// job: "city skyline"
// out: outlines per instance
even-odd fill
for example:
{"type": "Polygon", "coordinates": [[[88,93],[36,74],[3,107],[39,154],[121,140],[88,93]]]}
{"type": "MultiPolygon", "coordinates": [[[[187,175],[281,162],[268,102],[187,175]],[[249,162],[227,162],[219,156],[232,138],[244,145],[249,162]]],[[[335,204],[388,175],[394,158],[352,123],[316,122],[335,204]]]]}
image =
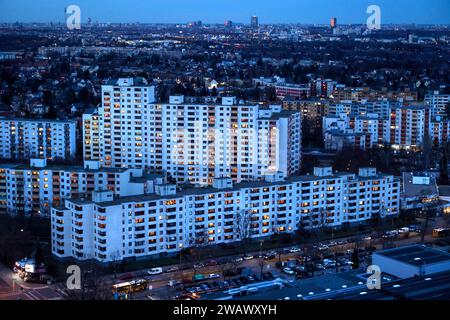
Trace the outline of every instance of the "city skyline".
{"type": "Polygon", "coordinates": [[[116,23],[120,22],[129,23],[133,22],[148,23],[183,23],[199,20],[209,24],[224,23],[227,19],[237,23],[249,24],[251,15],[258,16],[260,24],[282,23],[329,24],[330,17],[338,17],[338,23],[345,24],[364,24],[368,16],[366,10],[369,5],[375,4],[381,8],[382,18],[382,23],[389,24],[450,24],[450,17],[447,13],[450,8],[450,3],[445,0],[437,0],[432,3],[422,0],[411,3],[405,0],[396,1],[380,0],[375,3],[370,1],[342,0],[337,1],[321,0],[315,1],[303,0],[299,1],[291,0],[285,0],[280,3],[272,0],[261,3],[255,0],[244,2],[219,0],[212,3],[203,0],[195,1],[182,1],[178,0],[156,1],[145,3],[135,0],[130,0],[126,6],[116,0],[109,1],[107,7],[102,3],[83,0],[75,1],[66,0],[62,1],[46,0],[40,2],[40,14],[36,15],[33,2],[29,0],[20,0],[13,2],[0,2],[0,22],[12,23],[17,22],[65,22],[64,8],[72,4],[80,6],[82,15],[82,22],[86,22],[89,18],[93,21],[116,23]]]}

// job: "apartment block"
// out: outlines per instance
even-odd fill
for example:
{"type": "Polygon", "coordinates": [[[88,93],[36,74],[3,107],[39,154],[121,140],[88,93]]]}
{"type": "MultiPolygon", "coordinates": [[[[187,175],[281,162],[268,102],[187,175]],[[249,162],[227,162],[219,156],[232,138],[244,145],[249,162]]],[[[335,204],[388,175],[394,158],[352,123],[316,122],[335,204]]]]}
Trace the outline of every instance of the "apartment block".
{"type": "Polygon", "coordinates": [[[92,259],[104,262],[162,254],[173,254],[187,247],[237,242],[245,237],[262,238],[278,233],[291,233],[300,228],[337,227],[347,224],[362,223],[375,216],[385,217],[399,214],[400,181],[392,176],[378,173],[375,168],[361,168],[358,174],[344,173],[333,173],[331,167],[316,167],[313,175],[284,177],[282,173],[267,174],[263,181],[233,184],[232,178],[216,178],[212,186],[205,188],[185,188],[178,191],[175,185],[157,183],[154,194],[123,197],[116,197],[109,191],[94,192],[92,200],[69,198],[62,205],[51,209],[52,233],[52,253],[59,258],[92,259]]]}
{"type": "Polygon", "coordinates": [[[20,160],[33,158],[60,159],[69,159],[74,157],[76,153],[76,121],[72,120],[52,120],[38,119],[10,118],[0,117],[0,157],[8,159],[20,159],[20,160]]]}
{"type": "Polygon", "coordinates": [[[84,166],[52,165],[47,165],[45,159],[32,159],[29,165],[5,164],[0,165],[0,211],[13,215],[20,213],[48,216],[50,212],[50,207],[62,204],[64,199],[75,197],[82,197],[89,200],[95,190],[109,190],[116,196],[122,196],[134,194],[142,194],[149,191],[153,191],[152,180],[155,175],[145,175],[144,170],[120,168],[100,168],[98,162],[87,161],[84,166]]]}
{"type": "Polygon", "coordinates": [[[147,87],[137,87],[129,80],[120,79],[113,85],[102,86],[102,106],[97,110],[91,110],[83,116],[85,160],[99,160],[104,167],[149,169],[156,173],[167,174],[169,178],[178,183],[188,182],[200,185],[211,185],[215,177],[232,177],[235,182],[258,179],[268,172],[282,171],[286,175],[292,174],[300,170],[301,148],[301,112],[282,110],[281,106],[242,105],[237,103],[235,97],[224,97],[221,104],[213,104],[185,103],[184,96],[172,96],[167,104],[155,104],[148,96],[147,87]]]}
{"type": "Polygon", "coordinates": [[[432,91],[434,92],[430,92],[425,95],[425,102],[430,106],[431,110],[431,116],[433,120],[437,117],[445,118],[449,118],[450,104],[450,94],[445,94],[441,93],[438,91],[432,91]]]}

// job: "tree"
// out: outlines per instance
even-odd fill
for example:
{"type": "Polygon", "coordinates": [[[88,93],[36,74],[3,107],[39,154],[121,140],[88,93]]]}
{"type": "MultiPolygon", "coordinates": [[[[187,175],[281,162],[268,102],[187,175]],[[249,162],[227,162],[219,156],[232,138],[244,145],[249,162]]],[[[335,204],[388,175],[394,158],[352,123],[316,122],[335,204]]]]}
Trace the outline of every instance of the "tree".
{"type": "Polygon", "coordinates": [[[352,256],[352,260],[353,264],[352,265],[352,269],[358,269],[359,267],[359,257],[357,248],[356,247],[353,251],[352,256]]]}
{"type": "Polygon", "coordinates": [[[39,240],[38,240],[36,244],[36,248],[33,255],[36,263],[38,265],[42,264],[44,261],[44,254],[41,246],[39,240]]]}
{"type": "Polygon", "coordinates": [[[45,117],[48,119],[56,119],[57,117],[57,111],[55,107],[55,105],[54,107],[53,105],[49,107],[45,117]]]}
{"type": "Polygon", "coordinates": [[[443,149],[442,156],[440,163],[440,167],[439,184],[442,185],[448,185],[448,160],[447,153],[448,155],[448,145],[447,143],[443,149]]]}
{"type": "Polygon", "coordinates": [[[236,223],[235,227],[236,233],[239,239],[243,255],[245,252],[245,250],[250,238],[250,230],[251,215],[249,210],[241,210],[236,216],[236,223]]]}
{"type": "Polygon", "coordinates": [[[42,99],[43,103],[45,106],[49,106],[53,104],[53,96],[51,91],[47,90],[46,89],[43,93],[43,97],[42,99]]]}

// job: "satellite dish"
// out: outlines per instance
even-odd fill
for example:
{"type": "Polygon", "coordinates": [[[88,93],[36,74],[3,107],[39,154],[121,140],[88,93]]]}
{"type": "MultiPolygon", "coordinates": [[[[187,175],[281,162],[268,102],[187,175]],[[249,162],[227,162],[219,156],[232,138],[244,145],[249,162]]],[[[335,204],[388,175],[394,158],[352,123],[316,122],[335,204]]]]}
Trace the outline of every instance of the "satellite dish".
{"type": "Polygon", "coordinates": [[[420,87],[421,83],[421,81],[417,81],[416,83],[416,87],[420,87]]]}
{"type": "Polygon", "coordinates": [[[427,80],[425,83],[425,85],[427,88],[430,84],[430,81],[427,80]]]}

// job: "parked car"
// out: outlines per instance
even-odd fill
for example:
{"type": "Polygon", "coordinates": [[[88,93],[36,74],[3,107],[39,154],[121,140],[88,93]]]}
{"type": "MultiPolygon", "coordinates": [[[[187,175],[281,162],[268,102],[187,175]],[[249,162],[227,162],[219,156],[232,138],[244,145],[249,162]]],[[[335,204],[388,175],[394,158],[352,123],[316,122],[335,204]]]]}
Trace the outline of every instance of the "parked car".
{"type": "Polygon", "coordinates": [[[351,265],[353,264],[352,261],[348,260],[350,259],[344,258],[342,258],[338,260],[339,264],[339,265],[344,266],[351,265]]]}
{"type": "Polygon", "coordinates": [[[151,275],[157,275],[163,273],[163,269],[160,267],[156,268],[153,268],[147,271],[148,274],[151,275]]]}
{"type": "Polygon", "coordinates": [[[179,271],[179,268],[177,267],[169,267],[165,272],[167,273],[179,271]]]}
{"type": "Polygon", "coordinates": [[[318,246],[318,250],[321,251],[325,251],[329,249],[330,248],[326,245],[322,244],[318,246]]]}
{"type": "Polygon", "coordinates": [[[301,252],[301,249],[296,247],[292,247],[289,251],[290,253],[294,253],[301,252]]]}
{"type": "Polygon", "coordinates": [[[182,283],[180,281],[176,280],[169,280],[168,282],[168,286],[174,287],[178,287],[182,285],[182,283]]]}
{"type": "Polygon", "coordinates": [[[264,258],[266,260],[272,260],[272,259],[276,258],[276,254],[272,253],[269,253],[265,255],[264,258]]]}
{"type": "Polygon", "coordinates": [[[206,266],[214,266],[218,265],[218,262],[214,260],[212,260],[208,261],[205,265],[206,266]]]}
{"type": "Polygon", "coordinates": [[[212,273],[208,275],[208,278],[211,279],[217,279],[221,277],[219,274],[216,274],[212,273]]]}
{"type": "Polygon", "coordinates": [[[264,280],[260,274],[253,274],[252,276],[256,281],[260,281],[264,280]]]}
{"type": "Polygon", "coordinates": [[[239,257],[237,258],[235,258],[234,261],[237,262],[242,262],[243,260],[243,258],[239,257]]]}
{"type": "Polygon", "coordinates": [[[273,277],[272,273],[266,272],[264,273],[262,273],[261,276],[264,280],[272,280],[273,278],[273,277]]]}
{"type": "Polygon", "coordinates": [[[120,276],[119,277],[118,279],[121,280],[130,280],[136,277],[134,273],[126,273],[120,276]]]}
{"type": "Polygon", "coordinates": [[[324,267],[326,268],[330,267],[334,267],[336,266],[336,262],[334,260],[330,259],[324,259],[323,262],[324,267]]]}
{"type": "Polygon", "coordinates": [[[297,266],[293,268],[294,272],[298,273],[299,272],[305,272],[306,270],[307,269],[303,266],[297,266]]]}
{"type": "Polygon", "coordinates": [[[248,284],[250,281],[248,278],[248,277],[243,276],[238,279],[244,284],[248,284]]]}
{"type": "Polygon", "coordinates": [[[314,267],[314,270],[324,270],[325,268],[322,264],[318,263],[319,264],[316,264],[312,267],[314,267]]]}
{"type": "Polygon", "coordinates": [[[294,271],[290,268],[283,268],[282,270],[285,274],[292,275],[294,274],[294,271]]]}
{"type": "Polygon", "coordinates": [[[412,232],[421,232],[421,227],[418,225],[412,225],[408,226],[408,227],[411,233],[412,232]]]}
{"type": "Polygon", "coordinates": [[[399,234],[406,234],[410,232],[410,229],[408,227],[405,227],[401,228],[397,230],[399,234]]]}
{"type": "Polygon", "coordinates": [[[243,259],[246,260],[250,260],[254,259],[254,256],[250,255],[246,255],[246,257],[245,255],[243,259]]]}

